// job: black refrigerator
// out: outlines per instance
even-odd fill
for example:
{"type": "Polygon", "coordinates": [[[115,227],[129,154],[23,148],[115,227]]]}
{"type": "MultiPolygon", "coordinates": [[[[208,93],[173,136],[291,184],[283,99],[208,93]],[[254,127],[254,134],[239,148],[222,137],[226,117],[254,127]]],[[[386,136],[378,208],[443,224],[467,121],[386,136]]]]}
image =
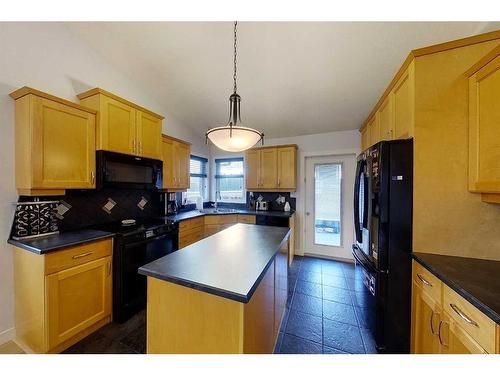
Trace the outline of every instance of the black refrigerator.
{"type": "Polygon", "coordinates": [[[404,140],[384,141],[377,143],[358,156],[356,173],[354,197],[355,241],[352,247],[352,253],[355,259],[358,273],[363,279],[364,289],[356,295],[359,316],[365,327],[371,330],[379,352],[394,353],[410,353],[411,303],[411,266],[412,232],[413,158],[413,139],[404,140]]]}

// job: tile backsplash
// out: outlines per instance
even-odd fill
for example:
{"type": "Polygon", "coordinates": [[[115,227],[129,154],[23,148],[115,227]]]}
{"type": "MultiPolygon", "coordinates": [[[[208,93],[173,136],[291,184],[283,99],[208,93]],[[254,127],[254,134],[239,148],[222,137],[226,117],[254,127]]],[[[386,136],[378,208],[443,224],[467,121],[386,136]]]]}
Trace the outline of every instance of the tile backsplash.
{"type": "Polygon", "coordinates": [[[289,202],[292,211],[296,211],[296,198],[291,198],[289,192],[247,192],[247,205],[249,208],[250,202],[250,195],[253,194],[253,199],[256,200],[260,196],[262,196],[264,201],[270,202],[270,210],[275,211],[283,211],[284,209],[285,203],[278,203],[277,200],[280,196],[285,198],[285,202],[289,202]]]}
{"type": "MultiPolygon", "coordinates": [[[[59,231],[76,230],[93,225],[97,225],[121,220],[131,218],[144,218],[158,216],[162,215],[160,196],[157,192],[146,190],[116,189],[103,189],[99,190],[68,190],[65,196],[54,197],[50,197],[50,200],[59,200],[69,208],[59,220],[59,231]]],[[[45,198],[40,198],[40,200],[45,200],[45,198]]]]}

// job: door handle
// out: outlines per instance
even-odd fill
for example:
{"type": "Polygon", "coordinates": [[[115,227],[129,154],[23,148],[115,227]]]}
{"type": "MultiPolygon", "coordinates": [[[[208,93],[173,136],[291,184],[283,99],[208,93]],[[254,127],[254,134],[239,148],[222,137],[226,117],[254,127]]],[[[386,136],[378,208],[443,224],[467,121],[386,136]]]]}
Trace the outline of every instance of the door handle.
{"type": "Polygon", "coordinates": [[[93,171],[91,171],[91,184],[93,185],[95,182],[95,172],[93,171]]]}
{"type": "Polygon", "coordinates": [[[440,318],[440,314],[435,312],[434,309],[431,314],[430,321],[430,325],[431,333],[434,335],[439,335],[439,333],[434,330],[433,320],[435,315],[439,318],[440,318]]]}
{"type": "Polygon", "coordinates": [[[479,327],[477,322],[476,322],[467,316],[459,307],[452,303],[451,302],[450,306],[461,318],[469,324],[479,327]]]}
{"type": "Polygon", "coordinates": [[[135,139],[132,141],[132,145],[133,153],[137,153],[136,150],[136,141],[135,139]]]}
{"type": "Polygon", "coordinates": [[[449,326],[449,323],[441,320],[439,324],[438,331],[438,338],[441,345],[445,347],[448,347],[448,344],[444,342],[444,341],[441,335],[441,331],[443,324],[448,324],[449,326]]]}
{"type": "Polygon", "coordinates": [[[77,259],[88,256],[93,254],[93,252],[88,252],[86,253],[75,255],[71,258],[73,259],[77,259]]]}
{"type": "Polygon", "coordinates": [[[434,286],[424,278],[421,274],[417,273],[417,277],[426,285],[430,287],[434,286]]]}
{"type": "Polygon", "coordinates": [[[306,212],[306,216],[310,216],[310,212],[306,212]]]}

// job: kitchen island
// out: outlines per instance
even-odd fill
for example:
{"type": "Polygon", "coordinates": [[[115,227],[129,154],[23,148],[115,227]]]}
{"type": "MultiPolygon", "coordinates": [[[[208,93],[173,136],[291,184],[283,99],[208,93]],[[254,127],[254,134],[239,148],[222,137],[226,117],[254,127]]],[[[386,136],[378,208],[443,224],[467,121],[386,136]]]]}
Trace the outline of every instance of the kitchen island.
{"type": "Polygon", "coordinates": [[[140,268],[138,272],[148,277],[147,313],[147,353],[272,353],[278,334],[286,303],[288,279],[287,244],[290,228],[260,226],[248,224],[238,224],[157,260],[140,268]]]}

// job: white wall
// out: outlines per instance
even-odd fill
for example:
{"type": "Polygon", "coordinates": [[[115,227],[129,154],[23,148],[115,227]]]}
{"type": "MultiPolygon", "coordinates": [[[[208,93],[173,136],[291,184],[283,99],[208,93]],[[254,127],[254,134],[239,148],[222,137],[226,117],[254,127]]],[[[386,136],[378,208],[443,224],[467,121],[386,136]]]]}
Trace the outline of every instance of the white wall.
{"type": "MultiPolygon", "coordinates": [[[[358,130],[349,130],[310,135],[291,137],[265,139],[265,146],[292,144],[298,144],[298,170],[296,200],[296,253],[300,255],[304,255],[304,226],[303,226],[305,190],[304,184],[305,170],[305,157],[310,156],[336,155],[358,153],[360,150],[360,135],[358,130]]],[[[212,145],[210,148],[210,170],[214,171],[215,159],[223,157],[234,157],[243,156],[243,153],[228,153],[216,148],[212,145]]],[[[210,198],[213,202],[215,195],[214,187],[215,185],[213,174],[211,172],[209,186],[211,187],[210,198]]],[[[286,127],[283,127],[283,133],[286,133],[286,127]]]]}
{"type": "Polygon", "coordinates": [[[26,85],[72,101],[77,101],[76,95],[88,89],[98,86],[130,100],[165,116],[163,132],[193,143],[192,150],[198,155],[208,157],[209,151],[199,133],[179,122],[159,103],[142,90],[139,85],[130,81],[61,24],[49,23],[0,23],[0,182],[0,344],[13,337],[13,291],[12,268],[12,247],[6,244],[12,222],[14,207],[13,203],[17,198],[14,181],[14,101],[7,95],[14,90],[26,85]]]}

